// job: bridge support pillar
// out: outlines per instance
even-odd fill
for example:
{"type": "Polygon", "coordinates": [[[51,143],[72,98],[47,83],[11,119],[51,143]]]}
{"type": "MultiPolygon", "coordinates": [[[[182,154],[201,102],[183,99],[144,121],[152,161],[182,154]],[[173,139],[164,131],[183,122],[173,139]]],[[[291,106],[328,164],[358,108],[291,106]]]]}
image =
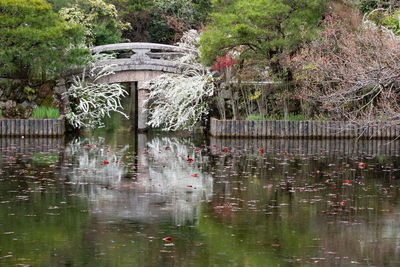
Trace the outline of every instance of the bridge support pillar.
{"type": "Polygon", "coordinates": [[[148,88],[144,86],[144,82],[138,82],[138,89],[137,87],[138,93],[138,98],[137,102],[138,106],[138,123],[137,128],[138,126],[138,132],[143,132],[147,131],[148,127],[147,125],[148,117],[147,105],[145,105],[145,101],[147,98],[149,93],[149,89],[148,88]]]}

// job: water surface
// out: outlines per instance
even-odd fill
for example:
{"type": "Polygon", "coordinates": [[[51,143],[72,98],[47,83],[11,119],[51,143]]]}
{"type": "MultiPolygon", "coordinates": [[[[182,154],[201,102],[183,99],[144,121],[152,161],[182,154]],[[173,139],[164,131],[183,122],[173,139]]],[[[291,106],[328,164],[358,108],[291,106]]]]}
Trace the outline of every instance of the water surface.
{"type": "Polygon", "coordinates": [[[235,140],[207,138],[200,135],[188,136],[156,134],[136,135],[130,131],[129,124],[116,121],[119,127],[110,127],[93,132],[85,132],[78,138],[68,141],[57,139],[0,139],[0,266],[272,266],[400,266],[399,142],[336,140],[262,140],[240,139],[235,140]]]}

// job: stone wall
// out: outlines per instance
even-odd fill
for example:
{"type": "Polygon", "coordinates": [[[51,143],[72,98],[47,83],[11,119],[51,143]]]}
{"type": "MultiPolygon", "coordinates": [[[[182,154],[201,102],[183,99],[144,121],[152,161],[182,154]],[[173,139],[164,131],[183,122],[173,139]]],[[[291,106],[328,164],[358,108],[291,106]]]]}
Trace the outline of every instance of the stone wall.
{"type": "Polygon", "coordinates": [[[11,79],[0,78],[0,108],[2,111],[2,118],[12,118],[27,119],[31,117],[33,109],[40,106],[59,108],[60,102],[61,101],[60,92],[53,89],[57,88],[55,82],[47,82],[43,84],[39,84],[27,85],[26,81],[11,79]]]}

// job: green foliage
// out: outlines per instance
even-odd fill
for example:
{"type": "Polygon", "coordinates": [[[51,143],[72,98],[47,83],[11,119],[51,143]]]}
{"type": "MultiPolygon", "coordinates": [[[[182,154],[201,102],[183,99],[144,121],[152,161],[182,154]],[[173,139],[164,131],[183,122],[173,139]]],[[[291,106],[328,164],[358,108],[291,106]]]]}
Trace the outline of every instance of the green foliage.
{"type": "Polygon", "coordinates": [[[25,94],[26,94],[29,101],[31,101],[33,96],[34,95],[36,91],[32,88],[28,86],[27,85],[24,89],[25,94]]]}
{"type": "Polygon", "coordinates": [[[255,114],[251,114],[247,116],[245,120],[264,120],[263,116],[255,114]]]}
{"type": "Polygon", "coordinates": [[[55,79],[59,77],[61,73],[72,65],[83,64],[88,53],[86,49],[77,48],[78,44],[82,43],[83,37],[82,28],[78,25],[66,22],[53,12],[50,5],[43,0],[2,0],[0,3],[0,41],[1,45],[0,54],[0,77],[26,80],[30,80],[34,79],[38,80],[55,79]]]}
{"type": "MultiPolygon", "coordinates": [[[[260,115],[255,114],[251,114],[245,118],[247,119],[245,120],[265,120],[269,121],[276,120],[281,120],[284,118],[273,116],[268,116],[264,117],[260,115]]],[[[308,119],[302,114],[289,114],[289,115],[286,119],[286,120],[291,121],[305,121],[308,119]]]]}
{"type": "Polygon", "coordinates": [[[46,0],[52,7],[54,11],[58,12],[61,8],[67,7],[72,5],[76,3],[76,0],[46,0]]]}
{"type": "Polygon", "coordinates": [[[84,26],[86,40],[85,41],[88,46],[114,43],[118,43],[122,41],[122,31],[130,28],[129,23],[124,23],[119,19],[117,10],[113,4],[109,4],[102,0],[79,0],[76,4],[70,7],[64,7],[59,11],[60,15],[67,21],[84,26]]]}
{"type": "Polygon", "coordinates": [[[206,0],[194,1],[196,0],[154,0],[153,12],[151,18],[149,39],[154,42],[171,43],[176,42],[182,35],[186,31],[190,29],[195,29],[199,27],[206,21],[211,5],[210,1],[206,0]]]}
{"type": "Polygon", "coordinates": [[[52,119],[56,119],[58,118],[60,114],[58,109],[42,106],[37,108],[36,108],[33,110],[32,117],[36,119],[46,119],[44,118],[52,119]]]}
{"type": "Polygon", "coordinates": [[[400,27],[399,22],[400,10],[396,10],[393,14],[385,16],[382,21],[382,25],[389,29],[393,31],[394,34],[399,35],[400,33],[400,27]]]}
{"type": "Polygon", "coordinates": [[[392,9],[396,6],[398,7],[398,1],[388,0],[356,0],[349,3],[358,4],[358,5],[359,8],[362,13],[367,13],[375,9],[379,8],[392,9]]]}
{"type": "Polygon", "coordinates": [[[287,118],[288,121],[305,121],[307,120],[305,116],[302,114],[289,114],[289,116],[287,118]]]}
{"type": "Polygon", "coordinates": [[[1,119],[2,115],[3,110],[1,109],[0,109],[0,117],[1,119]]]}
{"type": "Polygon", "coordinates": [[[214,0],[215,8],[215,12],[211,14],[212,22],[202,34],[201,45],[201,55],[203,63],[210,65],[218,55],[225,53],[235,47],[241,47],[242,58],[265,58],[275,62],[277,61],[277,56],[285,50],[290,53],[296,50],[301,43],[314,37],[317,29],[317,24],[321,19],[326,6],[326,0],[234,0],[228,1],[214,0]]]}
{"type": "Polygon", "coordinates": [[[36,108],[33,110],[32,117],[36,119],[42,119],[46,118],[47,108],[47,107],[42,106],[37,108],[36,108]]]}
{"type": "Polygon", "coordinates": [[[181,37],[182,33],[190,29],[195,29],[200,28],[206,23],[211,6],[210,0],[122,0],[110,0],[116,6],[123,21],[128,22],[132,25],[132,28],[125,31],[123,37],[127,38],[132,41],[143,41],[172,44],[181,37]]]}
{"type": "Polygon", "coordinates": [[[55,108],[47,108],[47,111],[46,112],[47,118],[52,119],[57,119],[60,115],[59,109],[55,108]]]}

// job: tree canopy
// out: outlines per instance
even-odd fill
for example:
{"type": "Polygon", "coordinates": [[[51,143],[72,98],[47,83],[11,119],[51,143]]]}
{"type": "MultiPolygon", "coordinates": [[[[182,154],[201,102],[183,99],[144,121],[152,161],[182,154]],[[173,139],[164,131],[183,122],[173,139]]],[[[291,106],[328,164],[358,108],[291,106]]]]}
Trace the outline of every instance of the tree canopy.
{"type": "Polygon", "coordinates": [[[205,64],[210,65],[218,55],[225,53],[235,47],[240,47],[241,56],[245,58],[247,57],[258,58],[262,57],[271,61],[272,66],[277,61],[277,56],[284,50],[291,52],[297,49],[303,41],[312,37],[316,31],[316,26],[321,19],[326,7],[326,0],[234,0],[225,1],[218,0],[213,1],[215,12],[211,14],[212,23],[208,25],[201,38],[201,52],[202,60],[205,64]]]}
{"type": "Polygon", "coordinates": [[[103,0],[84,0],[86,1],[78,0],[74,5],[67,7],[63,7],[59,12],[66,21],[78,24],[84,27],[86,40],[85,41],[88,46],[114,43],[122,42],[122,31],[130,28],[130,23],[123,23],[120,19],[116,7],[112,4],[108,3],[103,0]]]}
{"type": "Polygon", "coordinates": [[[88,51],[78,47],[83,41],[83,33],[82,29],[79,25],[66,22],[53,12],[51,6],[43,0],[1,0],[0,5],[0,41],[1,45],[0,54],[0,77],[28,80],[35,79],[44,80],[57,77],[62,72],[72,65],[82,63],[88,51]]]}

